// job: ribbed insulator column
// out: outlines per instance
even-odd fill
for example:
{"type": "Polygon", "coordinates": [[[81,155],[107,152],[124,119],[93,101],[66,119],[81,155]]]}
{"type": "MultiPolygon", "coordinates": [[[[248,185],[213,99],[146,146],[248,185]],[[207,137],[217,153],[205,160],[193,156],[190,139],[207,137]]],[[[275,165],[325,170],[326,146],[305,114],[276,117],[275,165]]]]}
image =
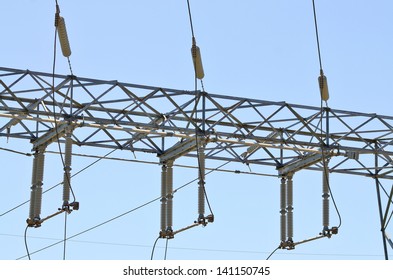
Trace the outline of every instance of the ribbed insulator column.
{"type": "Polygon", "coordinates": [[[30,200],[29,215],[29,219],[32,220],[34,219],[34,215],[35,209],[34,211],[35,201],[36,188],[37,168],[37,151],[34,155],[33,161],[32,174],[31,187],[30,200]]]}
{"type": "Polygon", "coordinates": [[[288,176],[287,179],[287,225],[287,233],[288,241],[293,241],[293,183],[292,176],[288,176]]]}
{"type": "Polygon", "coordinates": [[[42,202],[42,187],[43,183],[44,167],[45,157],[44,153],[44,149],[41,149],[37,151],[35,155],[36,159],[36,163],[35,172],[36,172],[35,179],[36,180],[35,185],[34,203],[33,218],[36,219],[40,219],[42,202]]]}
{"type": "Polygon", "coordinates": [[[63,206],[65,206],[69,204],[70,197],[71,183],[71,171],[72,151],[72,147],[73,141],[72,143],[71,133],[67,133],[65,136],[65,143],[64,162],[64,166],[63,187],[63,206]]]}
{"type": "Polygon", "coordinates": [[[204,144],[201,144],[198,148],[199,166],[199,170],[198,175],[199,173],[198,192],[198,209],[199,219],[204,219],[205,213],[205,151],[204,144]]]}
{"type": "Polygon", "coordinates": [[[286,238],[286,181],[285,177],[282,177],[280,187],[280,230],[281,242],[285,242],[286,238]]]}
{"type": "Polygon", "coordinates": [[[71,54],[71,50],[68,38],[65,22],[64,18],[60,16],[58,19],[58,25],[57,29],[58,31],[58,35],[62,51],[62,52],[65,57],[69,57],[71,54]]]}
{"type": "Polygon", "coordinates": [[[161,208],[160,219],[161,217],[160,224],[161,232],[165,232],[165,231],[167,227],[167,197],[166,199],[167,191],[166,185],[167,183],[167,167],[164,163],[162,166],[161,177],[161,208]]]}
{"type": "Polygon", "coordinates": [[[330,214],[329,205],[329,199],[330,195],[329,186],[329,171],[327,161],[324,165],[323,171],[323,175],[322,183],[323,181],[322,188],[322,199],[323,197],[322,205],[322,209],[323,229],[328,231],[330,222],[329,219],[330,214]]]}
{"type": "Polygon", "coordinates": [[[172,231],[173,225],[173,162],[168,162],[167,165],[167,178],[166,182],[167,198],[167,231],[172,231]]]}

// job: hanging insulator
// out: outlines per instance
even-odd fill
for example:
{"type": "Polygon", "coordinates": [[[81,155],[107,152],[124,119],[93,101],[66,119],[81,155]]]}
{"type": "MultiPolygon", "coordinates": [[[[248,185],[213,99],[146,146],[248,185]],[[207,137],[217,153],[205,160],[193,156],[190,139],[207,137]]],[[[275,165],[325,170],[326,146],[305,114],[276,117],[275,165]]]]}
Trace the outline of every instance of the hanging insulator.
{"type": "Polygon", "coordinates": [[[60,10],[59,5],[56,5],[56,10],[55,17],[54,26],[57,27],[58,27],[59,23],[60,14],[60,10]]]}
{"type": "Polygon", "coordinates": [[[281,242],[284,243],[286,239],[286,181],[285,177],[282,177],[280,187],[280,232],[281,242]]]}
{"type": "Polygon", "coordinates": [[[167,197],[166,199],[167,191],[166,187],[167,177],[167,167],[164,163],[162,167],[161,178],[161,223],[160,222],[161,233],[163,233],[166,231],[167,225],[167,215],[166,211],[167,203],[167,197]]]}
{"type": "Polygon", "coordinates": [[[198,158],[199,164],[199,172],[198,178],[199,176],[198,189],[198,207],[199,221],[203,221],[204,220],[205,212],[205,160],[204,143],[200,143],[198,149],[198,154],[199,160],[198,158]]]}
{"type": "Polygon", "coordinates": [[[195,38],[193,38],[193,42],[191,50],[194,68],[195,74],[197,79],[203,79],[204,77],[204,72],[203,68],[201,55],[200,50],[200,48],[196,45],[195,38]]]}
{"type": "Polygon", "coordinates": [[[323,101],[327,101],[329,98],[329,92],[328,88],[327,79],[322,70],[321,71],[320,76],[318,78],[319,86],[320,90],[321,98],[323,101]]]}
{"type": "Polygon", "coordinates": [[[172,162],[168,162],[167,167],[167,178],[166,182],[167,198],[167,227],[166,231],[168,232],[172,232],[173,230],[173,164],[172,162]]]}
{"type": "Polygon", "coordinates": [[[293,183],[292,176],[288,176],[287,181],[287,233],[288,241],[291,242],[293,241],[293,183]]]}
{"type": "Polygon", "coordinates": [[[68,38],[65,22],[64,18],[60,16],[58,20],[58,27],[57,25],[58,35],[59,39],[63,55],[68,58],[71,54],[71,50],[68,38]]]}
{"type": "Polygon", "coordinates": [[[71,183],[71,171],[72,151],[72,142],[71,133],[67,133],[65,137],[65,145],[64,162],[64,166],[63,187],[63,206],[65,206],[69,204],[70,197],[71,183]]]}

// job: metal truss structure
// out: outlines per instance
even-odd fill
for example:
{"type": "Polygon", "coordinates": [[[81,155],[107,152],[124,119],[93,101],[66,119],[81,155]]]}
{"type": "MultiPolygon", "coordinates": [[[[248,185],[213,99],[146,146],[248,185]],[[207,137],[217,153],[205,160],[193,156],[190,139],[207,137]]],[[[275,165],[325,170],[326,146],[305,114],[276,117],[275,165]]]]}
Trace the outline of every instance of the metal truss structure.
{"type": "MultiPolygon", "coordinates": [[[[4,68],[0,68],[0,136],[30,140],[36,152],[50,143],[58,141],[66,142],[67,136],[71,138],[74,146],[125,150],[156,155],[164,166],[170,165],[179,157],[198,157],[198,149],[203,148],[204,159],[267,167],[276,170],[278,178],[291,178],[292,174],[302,169],[323,171],[325,158],[329,160],[328,172],[364,176],[375,179],[378,193],[381,179],[393,180],[393,117],[334,109],[326,107],[316,107],[213,94],[201,91],[187,91],[78,77],[4,68]]],[[[381,223],[386,221],[383,217],[380,199],[381,223]]],[[[283,206],[284,212],[291,208],[283,206]]],[[[164,220],[162,231],[167,225],[164,220]]]]}

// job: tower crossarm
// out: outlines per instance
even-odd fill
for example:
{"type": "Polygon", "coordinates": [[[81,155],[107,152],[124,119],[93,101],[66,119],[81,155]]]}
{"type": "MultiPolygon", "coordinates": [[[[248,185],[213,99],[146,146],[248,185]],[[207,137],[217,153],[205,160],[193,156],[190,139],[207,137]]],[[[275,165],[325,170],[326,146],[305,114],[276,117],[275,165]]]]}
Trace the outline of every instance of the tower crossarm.
{"type": "MultiPolygon", "coordinates": [[[[71,122],[77,126],[73,132],[73,143],[81,147],[128,150],[166,156],[196,157],[195,144],[197,133],[209,139],[205,149],[206,161],[215,160],[265,167],[282,168],[311,155],[319,159],[321,148],[334,149],[339,155],[330,161],[330,172],[367,176],[373,176],[375,169],[375,154],[380,160],[379,178],[393,179],[393,117],[381,115],[269,101],[241,97],[221,95],[197,91],[181,90],[72,76],[61,75],[0,67],[0,136],[4,137],[34,141],[43,137],[54,137],[53,125],[55,121],[60,128],[71,122]],[[185,143],[191,143],[191,147],[183,147],[176,149],[185,143]]],[[[320,160],[311,160],[304,168],[314,170],[321,170],[320,160]]]]}

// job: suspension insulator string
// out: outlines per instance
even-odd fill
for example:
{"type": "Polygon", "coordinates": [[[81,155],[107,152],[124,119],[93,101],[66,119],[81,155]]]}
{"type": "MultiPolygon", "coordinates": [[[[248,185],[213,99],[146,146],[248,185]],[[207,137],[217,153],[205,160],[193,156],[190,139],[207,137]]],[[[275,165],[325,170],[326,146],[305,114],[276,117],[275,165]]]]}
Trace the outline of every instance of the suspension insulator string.
{"type": "Polygon", "coordinates": [[[200,80],[202,80],[204,77],[204,72],[201,55],[200,49],[196,44],[196,42],[195,37],[192,37],[192,45],[191,49],[193,64],[194,65],[195,77],[200,80]]]}
{"type": "Polygon", "coordinates": [[[57,28],[58,34],[59,39],[62,52],[63,56],[67,58],[69,58],[71,54],[71,50],[69,41],[64,17],[58,16],[57,22],[58,22],[57,28]]]}

